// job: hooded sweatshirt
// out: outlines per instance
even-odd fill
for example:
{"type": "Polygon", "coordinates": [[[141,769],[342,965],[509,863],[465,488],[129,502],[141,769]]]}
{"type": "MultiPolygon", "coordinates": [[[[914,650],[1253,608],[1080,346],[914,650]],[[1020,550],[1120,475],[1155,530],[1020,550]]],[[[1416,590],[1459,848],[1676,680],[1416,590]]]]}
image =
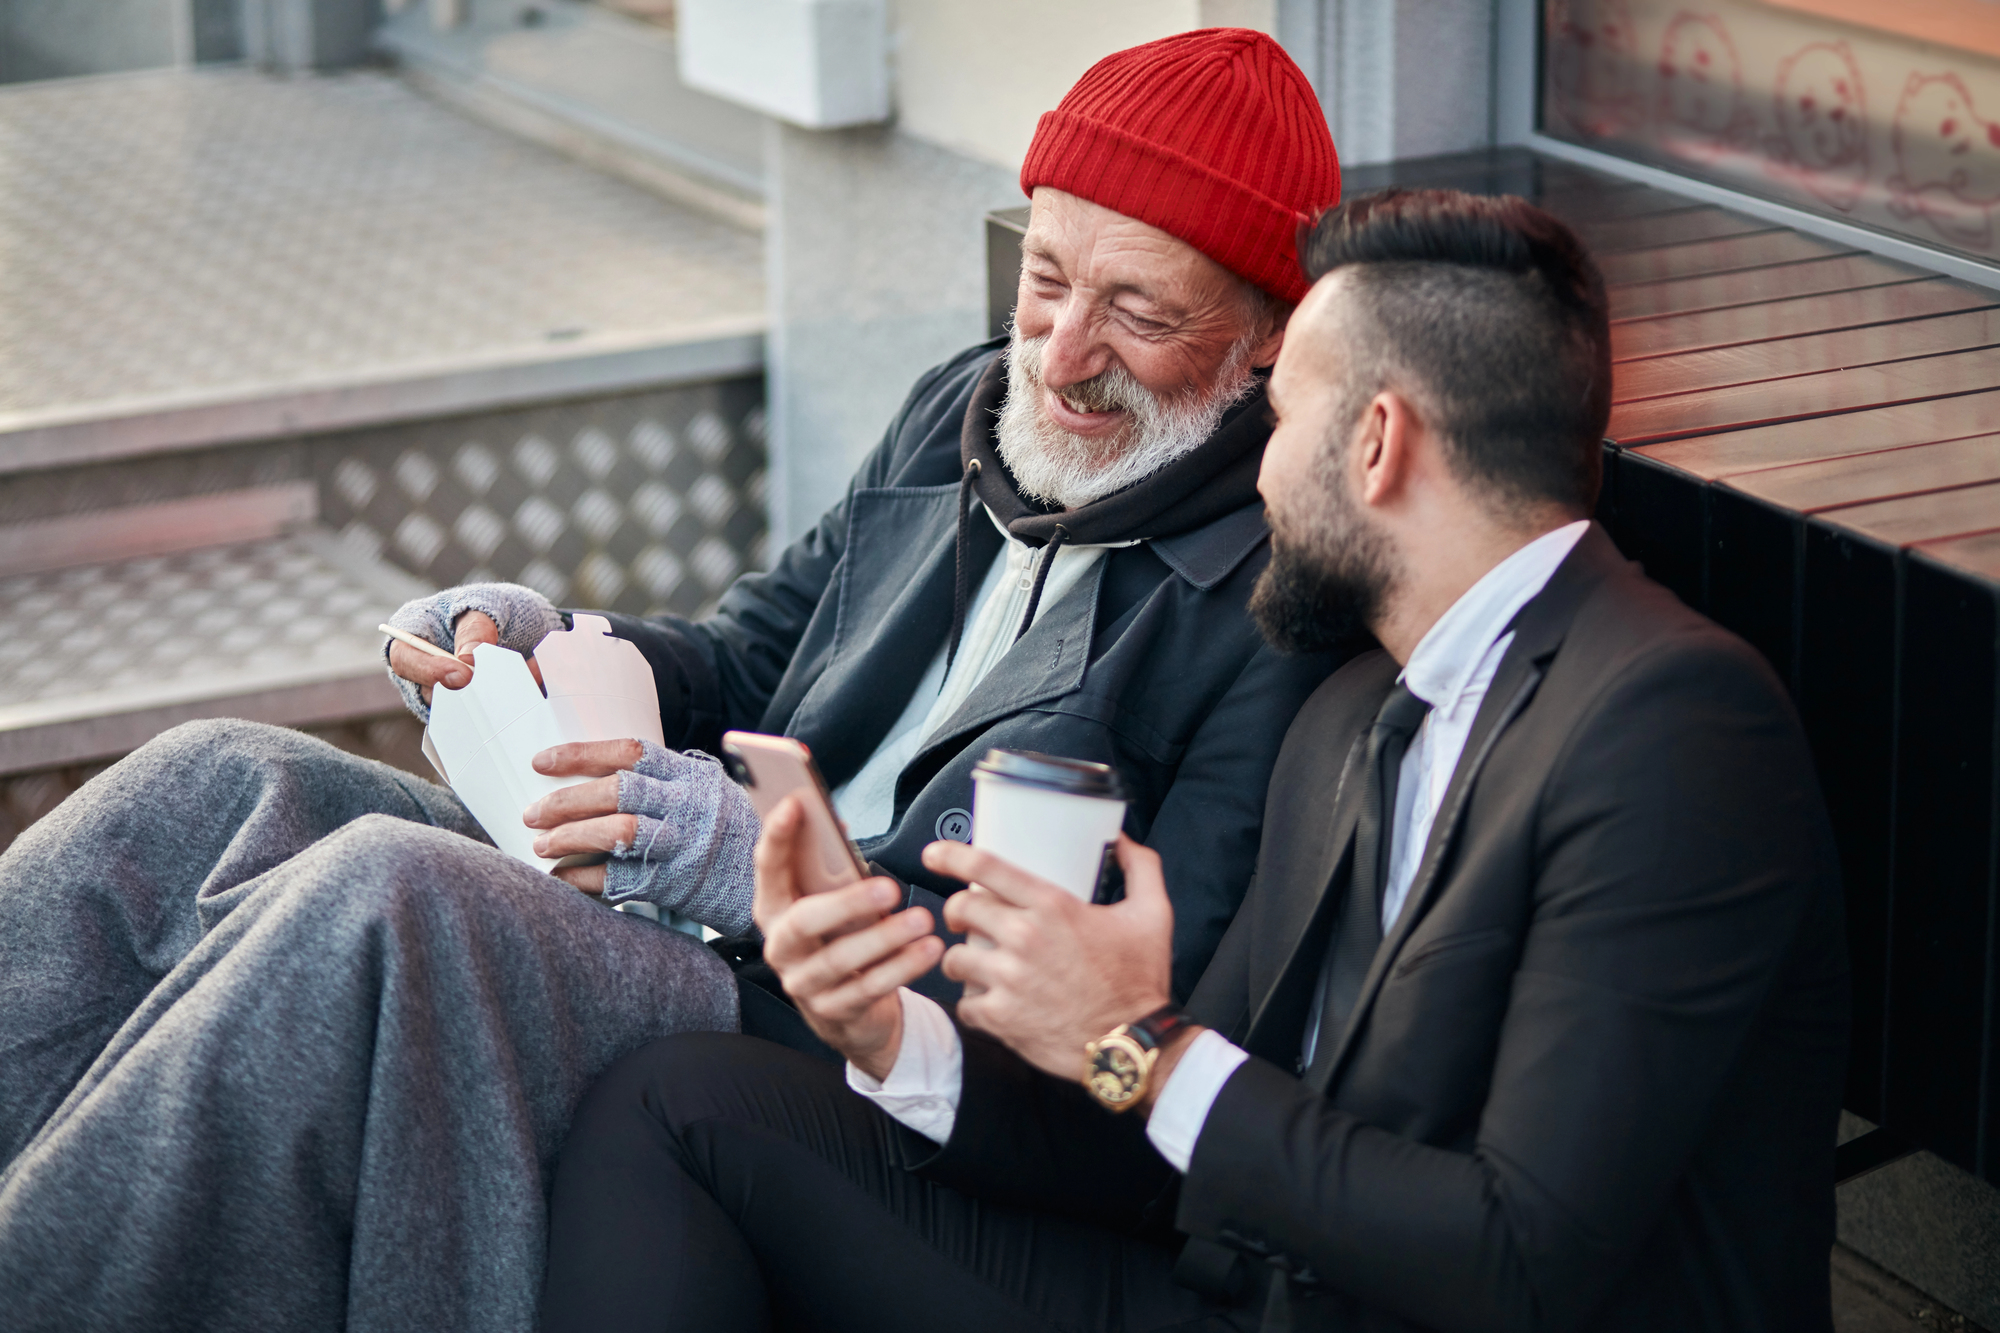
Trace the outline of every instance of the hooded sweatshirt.
{"type": "Polygon", "coordinates": [[[857,773],[832,793],[836,809],[857,840],[886,832],[893,822],[895,782],[907,764],[1046,609],[1059,603],[1111,549],[1195,528],[1255,500],[1255,481],[1267,430],[1254,407],[1264,400],[1260,391],[1230,410],[1208,440],[1137,483],[1071,511],[1042,506],[1024,497],[997,450],[997,424],[1008,384],[1003,357],[991,363],[975,389],[961,432],[961,484],[954,616],[951,631],[886,736],[857,773]],[[967,525],[980,520],[975,507],[999,529],[1006,543],[973,590],[967,525]]]}

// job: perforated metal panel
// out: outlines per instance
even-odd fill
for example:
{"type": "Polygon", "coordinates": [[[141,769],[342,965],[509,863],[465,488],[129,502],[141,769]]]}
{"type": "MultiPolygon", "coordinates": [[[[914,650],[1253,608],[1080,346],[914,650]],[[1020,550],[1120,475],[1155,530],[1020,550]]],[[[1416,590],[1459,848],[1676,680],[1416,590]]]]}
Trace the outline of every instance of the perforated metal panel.
{"type": "Polygon", "coordinates": [[[320,483],[322,519],[356,550],[391,562],[437,586],[493,580],[524,583],[559,603],[632,612],[703,613],[739,574],[764,562],[762,381],[744,379],[326,437],[312,442],[313,470],[320,483]]]}

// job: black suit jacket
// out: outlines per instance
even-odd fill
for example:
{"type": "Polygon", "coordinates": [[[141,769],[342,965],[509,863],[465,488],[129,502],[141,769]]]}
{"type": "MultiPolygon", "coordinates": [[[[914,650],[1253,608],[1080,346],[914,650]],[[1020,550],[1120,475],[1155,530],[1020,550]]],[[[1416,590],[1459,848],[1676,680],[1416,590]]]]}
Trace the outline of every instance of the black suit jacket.
{"type": "Polygon", "coordinates": [[[1099,1112],[1075,1085],[1040,1076],[992,1041],[968,1034],[965,1087],[953,1139],[922,1169],[973,1192],[1134,1228],[1171,1224],[1190,1239],[1182,1269],[1218,1275],[1217,1256],[1251,1255],[1242,1299],[1267,1301],[1266,1326],[1380,1329],[1828,1330],[1828,1253],[1833,1237],[1832,1153],[1846,1046],[1847,993],[1838,886],[1829,829],[1799,726],[1780,686],[1754,651],[1643,578],[1595,525],[1522,614],[1445,797],[1403,913],[1377,956],[1346,1031],[1324,1087],[1294,1075],[1303,1024],[1352,851],[1362,738],[1397,669],[1379,652],[1353,661],[1318,690],[1289,729],[1272,781],[1256,879],[1189,1007],[1252,1054],[1216,1099],[1182,1181],[1148,1147],[1139,1121],[1099,1112]]]}

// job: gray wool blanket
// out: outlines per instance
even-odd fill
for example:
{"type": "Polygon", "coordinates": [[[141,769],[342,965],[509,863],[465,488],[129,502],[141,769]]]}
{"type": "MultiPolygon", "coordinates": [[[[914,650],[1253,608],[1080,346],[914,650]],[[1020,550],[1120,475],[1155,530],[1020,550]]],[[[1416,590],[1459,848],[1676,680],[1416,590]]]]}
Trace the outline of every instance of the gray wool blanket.
{"type": "Polygon", "coordinates": [[[293,732],[241,722],[204,722],[178,727],[97,777],[0,855],[0,1325],[15,1331],[92,1328],[525,1330],[533,1328],[544,1255],[546,1184],[572,1110],[591,1079],[622,1054],[669,1032],[736,1028],[738,995],[729,969],[695,939],[609,908],[494,850],[450,792],[293,732]]]}

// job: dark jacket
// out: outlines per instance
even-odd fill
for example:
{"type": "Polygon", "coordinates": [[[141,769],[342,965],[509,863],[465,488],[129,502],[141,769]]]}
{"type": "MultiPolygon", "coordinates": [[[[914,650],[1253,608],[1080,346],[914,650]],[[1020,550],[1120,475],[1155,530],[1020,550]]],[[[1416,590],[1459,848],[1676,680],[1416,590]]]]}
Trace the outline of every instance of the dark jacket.
{"type": "Polygon", "coordinates": [[[1183,1181],[1143,1147],[1143,1124],[1095,1111],[1078,1088],[1035,1074],[994,1042],[970,1039],[955,1135],[926,1170],[967,1189],[1116,1222],[1172,1221],[1187,1237],[1182,1274],[1268,1304],[1265,1325],[1350,1330],[1828,1330],[1828,1255],[1833,1236],[1832,1154],[1846,1046],[1846,981],[1839,892],[1827,821],[1799,726],[1779,684],[1756,653],[1643,578],[1594,526],[1523,613],[1448,789],[1403,914],[1376,957],[1322,1087],[1293,1072],[1313,989],[1352,856],[1362,741],[1397,668],[1379,652],[1349,662],[1300,711],[1275,771],[1256,881],[1189,1007],[1252,1054],[1213,1103],[1183,1181]]]}
{"type": "MultiPolygon", "coordinates": [[[[1244,609],[1269,548],[1253,480],[1266,436],[1261,395],[1234,410],[1206,445],[1137,487],[1069,514],[1050,514],[1019,499],[991,452],[992,411],[1003,391],[996,341],[963,353],[923,377],[840,501],[766,573],[741,578],[708,619],[610,617],[655,666],[668,744],[714,751],[725,728],[787,734],[807,742],[831,787],[851,778],[885,736],[952,628],[956,585],[976,586],[1003,543],[985,517],[961,523],[961,486],[973,458],[986,462],[970,482],[1017,535],[1039,546],[1066,522],[1075,541],[1149,540],[1107,553],[1093,574],[1048,608],[900,776],[891,830],[862,844],[864,855],[912,887],[911,900],[936,908],[958,885],[924,870],[918,853],[972,803],[971,766],[995,745],[1115,764],[1131,792],[1125,831],[1159,850],[1173,866],[1176,988],[1188,993],[1239,905],[1255,857],[1265,789],[1286,725],[1335,662],[1330,656],[1281,657],[1265,646],[1244,609]]],[[[957,989],[935,972],[921,988],[949,1001],[957,989]]]]}

